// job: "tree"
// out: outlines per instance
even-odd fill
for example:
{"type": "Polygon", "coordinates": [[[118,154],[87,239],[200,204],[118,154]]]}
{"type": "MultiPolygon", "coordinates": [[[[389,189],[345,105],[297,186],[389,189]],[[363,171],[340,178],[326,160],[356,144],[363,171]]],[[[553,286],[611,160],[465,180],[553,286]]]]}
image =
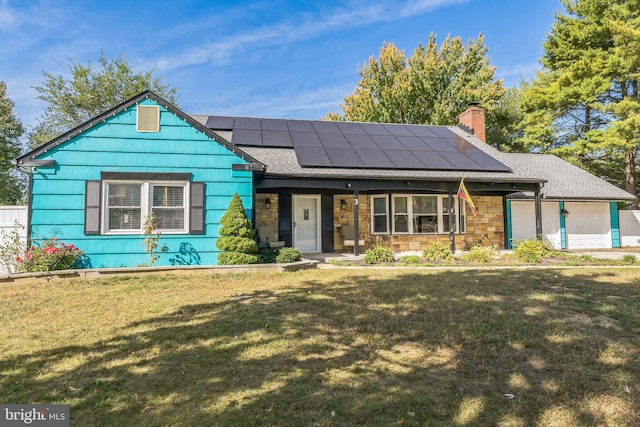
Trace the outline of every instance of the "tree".
{"type": "Polygon", "coordinates": [[[497,101],[492,110],[492,114],[487,116],[486,125],[486,135],[488,143],[503,152],[528,152],[527,147],[521,142],[523,135],[521,124],[524,119],[524,114],[521,107],[523,87],[527,87],[524,81],[520,88],[515,87],[507,89],[502,98],[497,101]]]}
{"type": "Polygon", "coordinates": [[[419,44],[409,58],[392,43],[384,43],[377,59],[372,55],[358,72],[361,79],[353,93],[346,96],[341,106],[342,114],[328,113],[327,118],[354,121],[367,121],[395,123],[445,125],[458,125],[458,115],[466,109],[470,101],[480,102],[489,114],[495,103],[501,98],[505,91],[500,80],[493,81],[495,67],[491,66],[481,33],[476,40],[470,39],[466,46],[459,37],[452,38],[448,36],[438,48],[435,34],[431,34],[426,45],[419,44]]]}
{"type": "Polygon", "coordinates": [[[145,90],[151,90],[174,105],[177,99],[177,90],[162,82],[162,78],[153,76],[153,70],[143,73],[136,73],[122,56],[112,59],[107,59],[102,52],[99,61],[101,69],[95,70],[91,63],[85,66],[73,61],[70,63],[71,79],[67,80],[61,75],[56,76],[43,71],[44,85],[35,87],[39,94],[38,98],[46,103],[45,110],[40,122],[30,134],[30,146],[36,147],[100,114],[145,90]]]}
{"type": "Polygon", "coordinates": [[[219,232],[220,236],[216,242],[216,247],[222,251],[218,255],[218,261],[220,265],[249,264],[253,264],[258,263],[259,258],[256,254],[258,250],[257,243],[253,240],[254,234],[250,220],[248,219],[240,197],[236,192],[229,205],[227,210],[220,220],[221,226],[219,232]]]}
{"type": "Polygon", "coordinates": [[[20,139],[24,131],[22,124],[14,114],[14,102],[8,97],[6,83],[0,80],[0,205],[13,205],[18,203],[22,196],[23,182],[17,174],[17,171],[13,170],[11,164],[11,160],[19,156],[21,151],[21,146],[20,139]]]}
{"type": "Polygon", "coordinates": [[[624,0],[562,0],[567,13],[557,13],[555,22],[543,45],[545,53],[541,61],[543,68],[536,76],[523,97],[525,143],[534,150],[554,152],[622,187],[632,194],[637,194],[636,170],[638,151],[640,147],[640,101],[637,96],[640,76],[640,2],[624,0]]]}

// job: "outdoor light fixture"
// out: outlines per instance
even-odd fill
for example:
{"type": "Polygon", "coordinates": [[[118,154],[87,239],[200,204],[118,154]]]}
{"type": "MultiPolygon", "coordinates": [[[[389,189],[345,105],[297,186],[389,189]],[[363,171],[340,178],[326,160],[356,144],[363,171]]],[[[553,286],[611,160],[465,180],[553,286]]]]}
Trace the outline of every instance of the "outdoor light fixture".
{"type": "Polygon", "coordinates": [[[563,218],[567,218],[569,214],[569,211],[563,208],[561,211],[561,214],[563,218]]]}
{"type": "Polygon", "coordinates": [[[343,198],[340,202],[340,204],[341,210],[346,211],[347,207],[347,203],[343,198]]]}
{"type": "Polygon", "coordinates": [[[271,202],[269,198],[265,199],[265,205],[266,209],[270,209],[271,207],[271,202]]]}

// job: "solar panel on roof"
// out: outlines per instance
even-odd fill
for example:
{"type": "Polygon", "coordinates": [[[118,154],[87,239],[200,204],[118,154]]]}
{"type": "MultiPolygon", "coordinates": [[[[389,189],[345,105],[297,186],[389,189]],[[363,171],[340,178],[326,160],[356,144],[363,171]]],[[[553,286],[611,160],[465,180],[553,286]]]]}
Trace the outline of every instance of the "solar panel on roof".
{"type": "Polygon", "coordinates": [[[489,155],[477,149],[476,151],[465,153],[466,157],[467,156],[483,167],[486,171],[510,171],[510,168],[509,168],[500,162],[489,155]]]}
{"type": "Polygon", "coordinates": [[[213,116],[209,116],[205,126],[210,129],[219,130],[232,130],[234,125],[234,117],[213,116]]]}
{"type": "Polygon", "coordinates": [[[412,154],[421,161],[421,162],[427,169],[440,170],[452,170],[456,169],[452,164],[439,154],[433,151],[417,150],[419,151],[412,151],[412,154]]]}
{"type": "Polygon", "coordinates": [[[422,137],[424,138],[420,138],[431,150],[441,152],[456,151],[456,148],[445,140],[441,138],[426,138],[422,137]]]}
{"type": "Polygon", "coordinates": [[[484,169],[483,167],[464,154],[456,152],[441,152],[439,154],[452,164],[456,169],[463,170],[480,170],[484,169]]]}
{"type": "Polygon", "coordinates": [[[340,133],[317,133],[321,143],[324,147],[334,147],[351,148],[351,146],[344,136],[340,133]]]}
{"type": "Polygon", "coordinates": [[[325,151],[322,147],[308,147],[300,146],[295,148],[295,152],[298,160],[298,163],[303,166],[330,167],[332,166],[331,162],[325,151]]]}
{"type": "Polygon", "coordinates": [[[444,126],[398,125],[374,123],[332,122],[301,120],[265,119],[217,116],[208,116],[206,127],[220,131],[232,131],[232,143],[241,146],[262,146],[267,147],[294,148],[300,165],[305,166],[326,167],[449,170],[510,171],[508,167],[444,126]]]}
{"type": "Polygon", "coordinates": [[[261,130],[260,119],[256,118],[244,117],[236,117],[234,125],[234,129],[242,129],[257,130],[261,130]]]}
{"type": "Polygon", "coordinates": [[[236,145],[255,146],[261,146],[262,142],[261,131],[257,130],[239,129],[234,129],[231,142],[236,145]]]}
{"type": "Polygon", "coordinates": [[[293,145],[289,132],[269,130],[262,130],[262,145],[272,147],[293,147],[293,145]]]}
{"type": "Polygon", "coordinates": [[[312,125],[310,121],[296,120],[287,120],[287,123],[289,131],[294,132],[314,132],[315,134],[315,130],[312,125]]]}
{"type": "Polygon", "coordinates": [[[365,148],[374,149],[380,149],[370,136],[366,135],[354,134],[348,134],[344,135],[347,140],[351,145],[355,149],[365,148]]]}
{"type": "Polygon", "coordinates": [[[398,168],[403,169],[423,169],[424,165],[415,157],[409,151],[403,150],[383,150],[384,152],[398,168]]]}
{"type": "Polygon", "coordinates": [[[407,149],[393,136],[389,135],[370,135],[376,144],[382,149],[405,150],[407,149]]]}
{"type": "Polygon", "coordinates": [[[294,148],[301,147],[318,147],[322,148],[322,145],[318,136],[319,135],[315,133],[305,132],[290,132],[291,137],[294,148]]]}
{"type": "Polygon", "coordinates": [[[361,123],[361,125],[365,132],[369,135],[390,135],[390,134],[382,124],[376,123],[361,123]]]}
{"type": "Polygon", "coordinates": [[[456,148],[457,151],[465,152],[472,151],[476,150],[476,147],[472,145],[472,144],[460,137],[454,139],[452,138],[445,138],[445,142],[446,141],[456,148]]]}
{"type": "Polygon", "coordinates": [[[395,164],[388,158],[382,150],[376,149],[358,149],[356,152],[358,156],[361,160],[364,165],[371,168],[394,168],[395,164]]]}
{"type": "Polygon", "coordinates": [[[366,134],[364,130],[358,123],[350,122],[337,122],[336,124],[339,129],[343,134],[347,135],[351,135],[366,134]]]}
{"type": "Polygon", "coordinates": [[[441,138],[453,137],[457,136],[456,134],[452,132],[449,128],[442,126],[432,126],[428,129],[437,135],[435,136],[443,137],[441,138]]]}
{"type": "Polygon", "coordinates": [[[325,150],[331,162],[332,166],[337,167],[351,167],[360,168],[365,166],[352,148],[348,148],[326,147],[325,150]]]}
{"type": "Polygon", "coordinates": [[[408,128],[415,136],[422,137],[434,137],[439,135],[430,130],[430,127],[420,125],[416,125],[414,126],[408,126],[408,128]]]}
{"type": "Polygon", "coordinates": [[[282,119],[261,119],[261,125],[263,131],[290,131],[287,125],[286,120],[282,119]]]}
{"type": "Polygon", "coordinates": [[[396,136],[414,136],[408,128],[401,124],[383,124],[384,128],[392,135],[396,136]]]}
{"type": "Polygon", "coordinates": [[[406,149],[411,150],[430,150],[429,146],[423,141],[419,138],[415,136],[400,136],[396,138],[406,149]]]}
{"type": "Polygon", "coordinates": [[[336,124],[332,122],[324,121],[315,121],[311,123],[317,133],[341,133],[336,124]]]}

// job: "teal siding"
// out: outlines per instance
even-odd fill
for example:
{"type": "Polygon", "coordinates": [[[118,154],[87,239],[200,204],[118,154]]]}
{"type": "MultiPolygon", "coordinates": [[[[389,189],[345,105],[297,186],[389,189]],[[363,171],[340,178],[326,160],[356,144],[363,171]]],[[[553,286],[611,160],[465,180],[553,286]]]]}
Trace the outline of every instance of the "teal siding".
{"type": "Polygon", "coordinates": [[[620,236],[619,217],[618,206],[617,202],[610,202],[610,217],[611,225],[612,247],[617,248],[621,247],[620,236]]]}
{"type": "MultiPolygon", "coordinates": [[[[84,251],[93,267],[135,266],[147,261],[140,235],[84,235],[85,180],[100,180],[102,172],[189,172],[192,180],[205,182],[205,235],[177,234],[161,234],[160,243],[168,246],[169,252],[161,255],[158,265],[187,264],[216,265],[218,251],[215,245],[220,226],[219,222],[235,192],[239,194],[250,218],[252,214],[252,173],[232,172],[232,164],[247,163],[244,159],[191,126],[176,115],[161,107],[160,133],[136,132],[136,105],[39,156],[40,160],[51,159],[56,161],[56,169],[48,168],[36,169],[33,174],[31,214],[32,236],[36,241],[42,238],[55,236],[66,243],[72,243],[84,251]]],[[[156,105],[151,99],[140,104],[156,105]]]]}
{"type": "Polygon", "coordinates": [[[511,207],[511,200],[506,200],[506,217],[507,225],[506,223],[507,239],[507,249],[512,249],[513,247],[512,236],[512,228],[511,207]]]}
{"type": "Polygon", "coordinates": [[[559,211],[560,229],[561,249],[566,249],[567,247],[566,220],[565,218],[562,214],[562,212],[565,208],[565,202],[560,200],[559,205],[559,211]]]}

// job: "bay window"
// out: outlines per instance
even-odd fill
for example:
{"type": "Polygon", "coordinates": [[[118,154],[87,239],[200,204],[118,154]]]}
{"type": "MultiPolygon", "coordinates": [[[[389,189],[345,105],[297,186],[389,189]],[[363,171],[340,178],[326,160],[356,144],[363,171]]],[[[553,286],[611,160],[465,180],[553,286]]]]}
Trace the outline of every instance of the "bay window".
{"type": "MultiPolygon", "coordinates": [[[[448,234],[450,230],[449,209],[449,202],[448,195],[427,195],[419,194],[413,195],[397,194],[389,195],[371,195],[371,215],[372,233],[388,233],[388,226],[390,217],[391,234],[448,234]],[[389,206],[389,198],[391,198],[391,203],[389,206]],[[390,206],[391,212],[387,212],[390,206]]],[[[454,196],[454,204],[453,211],[454,219],[453,223],[455,232],[461,234],[466,232],[466,222],[464,201],[454,196]]]]}

